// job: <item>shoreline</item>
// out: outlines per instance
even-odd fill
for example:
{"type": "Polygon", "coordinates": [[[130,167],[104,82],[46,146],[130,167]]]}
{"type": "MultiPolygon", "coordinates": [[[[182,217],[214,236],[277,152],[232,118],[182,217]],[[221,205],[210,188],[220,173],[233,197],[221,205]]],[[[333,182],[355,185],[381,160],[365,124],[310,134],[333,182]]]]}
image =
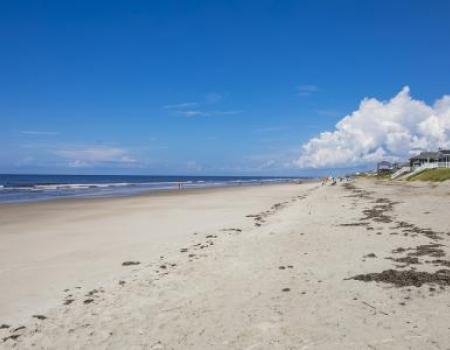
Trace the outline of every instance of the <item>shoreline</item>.
{"type": "Polygon", "coordinates": [[[149,190],[137,193],[133,193],[128,195],[106,196],[87,196],[50,198],[48,199],[28,201],[8,202],[0,202],[0,209],[11,207],[19,207],[31,205],[49,204],[56,203],[68,203],[85,202],[86,204],[90,202],[100,202],[104,201],[106,202],[118,200],[124,200],[136,198],[149,198],[171,196],[177,196],[185,194],[192,194],[211,193],[237,189],[250,187],[250,188],[262,186],[294,185],[298,185],[314,183],[320,183],[320,181],[315,179],[306,181],[304,180],[300,183],[291,182],[273,183],[253,184],[231,185],[197,188],[185,188],[181,190],[173,189],[149,190]]]}
{"type": "Polygon", "coordinates": [[[257,182],[230,183],[226,183],[218,185],[210,185],[195,187],[183,187],[179,189],[176,187],[168,189],[167,188],[144,189],[137,191],[124,194],[119,193],[113,194],[97,194],[93,195],[85,194],[81,194],[62,196],[49,197],[45,198],[10,201],[0,201],[0,207],[4,205],[12,205],[16,204],[18,205],[30,203],[37,203],[53,201],[76,200],[87,200],[108,199],[125,198],[141,196],[149,196],[153,194],[179,193],[189,191],[200,191],[217,189],[236,188],[258,186],[264,186],[284,184],[296,184],[318,182],[318,179],[300,179],[302,180],[283,181],[269,182],[271,181],[256,183],[257,182]]]}

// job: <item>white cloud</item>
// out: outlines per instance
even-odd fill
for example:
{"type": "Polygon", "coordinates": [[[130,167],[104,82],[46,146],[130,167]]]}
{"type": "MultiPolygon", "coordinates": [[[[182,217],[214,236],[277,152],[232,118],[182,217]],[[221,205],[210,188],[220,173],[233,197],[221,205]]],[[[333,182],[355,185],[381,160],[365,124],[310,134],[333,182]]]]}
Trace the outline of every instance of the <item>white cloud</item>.
{"type": "Polygon", "coordinates": [[[69,166],[74,167],[84,167],[102,164],[119,164],[123,165],[136,163],[136,160],[130,156],[126,150],[117,147],[99,146],[78,146],[76,147],[69,147],[56,151],[55,153],[68,161],[69,166]]]}
{"type": "Polygon", "coordinates": [[[321,133],[318,137],[313,138],[303,145],[299,157],[294,163],[301,168],[347,167],[373,163],[382,159],[395,160],[405,160],[413,151],[422,150],[429,150],[450,146],[450,96],[447,95],[438,100],[431,106],[422,101],[411,98],[408,87],[404,87],[395,97],[388,101],[380,101],[374,98],[364,98],[360,104],[359,109],[346,116],[337,123],[334,131],[321,133]]]}
{"type": "Polygon", "coordinates": [[[181,111],[178,111],[178,113],[184,116],[189,117],[205,116],[209,115],[205,112],[204,112],[196,110],[185,110],[181,111]]]}
{"type": "Polygon", "coordinates": [[[315,93],[319,91],[319,89],[317,86],[313,85],[301,85],[297,87],[297,95],[303,97],[311,96],[314,92],[315,93]]]}
{"type": "Polygon", "coordinates": [[[212,93],[208,93],[205,97],[206,101],[206,103],[210,104],[214,104],[220,102],[222,100],[223,96],[220,94],[213,92],[212,93]]]}
{"type": "Polygon", "coordinates": [[[43,131],[29,130],[25,130],[20,132],[23,134],[28,135],[41,135],[50,136],[59,135],[59,132],[49,131],[43,131]]]}
{"type": "Polygon", "coordinates": [[[223,96],[217,93],[212,92],[204,96],[204,100],[202,103],[196,102],[186,102],[178,104],[164,105],[166,106],[161,107],[166,110],[170,113],[180,115],[187,117],[201,117],[212,116],[229,115],[233,115],[238,114],[244,112],[241,110],[207,110],[213,107],[209,106],[220,102],[223,98],[223,96]]]}
{"type": "Polygon", "coordinates": [[[284,130],[288,129],[287,128],[286,126],[269,126],[267,127],[262,127],[254,129],[254,132],[259,133],[269,133],[276,132],[284,130]]]}
{"type": "Polygon", "coordinates": [[[200,105],[210,104],[214,104],[218,103],[223,99],[222,95],[214,92],[206,94],[203,99],[202,97],[203,102],[202,103],[196,102],[185,102],[177,104],[171,104],[165,105],[161,108],[171,110],[183,110],[196,107],[200,105]]]}
{"type": "Polygon", "coordinates": [[[190,110],[182,110],[180,111],[176,111],[180,114],[187,117],[193,117],[210,116],[231,115],[233,115],[238,114],[243,112],[242,110],[238,110],[220,111],[210,111],[190,110]]]}
{"type": "Polygon", "coordinates": [[[198,103],[196,102],[186,102],[184,103],[168,105],[163,106],[163,109],[181,109],[194,107],[198,105],[198,103]]]}
{"type": "Polygon", "coordinates": [[[184,163],[184,168],[188,171],[193,171],[198,172],[202,170],[203,168],[203,166],[197,162],[193,160],[189,160],[184,163]]]}
{"type": "Polygon", "coordinates": [[[314,111],[318,114],[318,115],[328,117],[336,117],[340,116],[340,114],[339,112],[335,110],[325,109],[318,109],[314,111]]]}
{"type": "Polygon", "coordinates": [[[227,111],[215,111],[209,112],[213,115],[234,115],[239,114],[245,112],[242,110],[231,110],[227,111]]]}

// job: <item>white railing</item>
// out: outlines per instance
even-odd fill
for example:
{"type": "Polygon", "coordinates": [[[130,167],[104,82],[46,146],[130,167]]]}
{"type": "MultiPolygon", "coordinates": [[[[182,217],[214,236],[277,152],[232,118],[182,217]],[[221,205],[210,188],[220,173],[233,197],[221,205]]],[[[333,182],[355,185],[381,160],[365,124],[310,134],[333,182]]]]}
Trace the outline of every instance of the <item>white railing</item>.
{"type": "Polygon", "coordinates": [[[439,163],[438,162],[434,162],[432,163],[426,163],[422,165],[423,169],[428,169],[437,168],[439,167],[439,163]]]}
{"type": "Polygon", "coordinates": [[[417,167],[413,168],[413,171],[407,175],[407,179],[408,178],[414,175],[427,169],[439,168],[438,167],[439,164],[436,162],[434,163],[424,163],[421,165],[417,167]]]}
{"type": "Polygon", "coordinates": [[[437,163],[439,168],[450,168],[450,161],[446,162],[441,162],[437,163]]]}
{"type": "Polygon", "coordinates": [[[413,167],[413,170],[419,169],[423,169],[442,168],[450,168],[450,161],[448,162],[436,162],[424,163],[419,166],[415,167],[413,167]]]}
{"type": "Polygon", "coordinates": [[[407,166],[401,168],[391,175],[391,179],[393,179],[398,178],[398,177],[411,171],[411,167],[407,166]]]}

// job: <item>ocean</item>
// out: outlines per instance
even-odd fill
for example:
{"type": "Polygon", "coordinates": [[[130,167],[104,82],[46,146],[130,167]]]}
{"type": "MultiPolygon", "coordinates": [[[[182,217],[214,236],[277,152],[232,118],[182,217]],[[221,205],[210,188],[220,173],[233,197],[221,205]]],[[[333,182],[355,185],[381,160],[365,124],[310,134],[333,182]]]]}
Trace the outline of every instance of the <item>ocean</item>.
{"type": "Polygon", "coordinates": [[[83,197],[106,197],[127,196],[152,191],[159,191],[178,190],[179,184],[184,188],[199,188],[247,185],[251,184],[255,185],[300,180],[300,178],[287,177],[237,176],[155,176],[125,175],[16,175],[0,174],[0,203],[40,201],[60,198],[83,197]]]}

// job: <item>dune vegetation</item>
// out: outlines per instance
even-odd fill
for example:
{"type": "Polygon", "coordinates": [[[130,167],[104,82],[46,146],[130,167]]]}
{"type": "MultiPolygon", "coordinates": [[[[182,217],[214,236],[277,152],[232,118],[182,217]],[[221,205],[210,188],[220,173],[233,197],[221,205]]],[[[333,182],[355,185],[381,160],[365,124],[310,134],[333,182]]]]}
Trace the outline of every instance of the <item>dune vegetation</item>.
{"type": "Polygon", "coordinates": [[[450,168],[438,168],[434,169],[428,169],[421,172],[408,178],[408,181],[431,181],[440,182],[448,180],[450,180],[450,168]]]}

